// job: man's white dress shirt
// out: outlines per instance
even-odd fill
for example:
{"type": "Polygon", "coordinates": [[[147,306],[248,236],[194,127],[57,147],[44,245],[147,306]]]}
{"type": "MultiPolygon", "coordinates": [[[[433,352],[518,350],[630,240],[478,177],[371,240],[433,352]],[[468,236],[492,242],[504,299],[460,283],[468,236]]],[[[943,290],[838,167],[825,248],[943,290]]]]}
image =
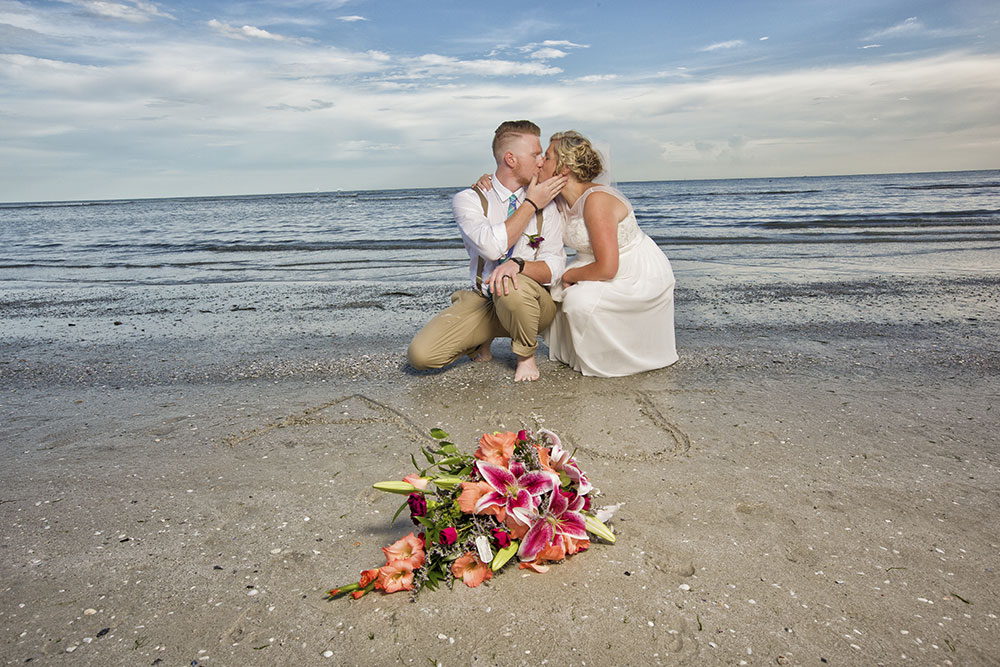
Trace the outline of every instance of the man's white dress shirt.
{"type": "MultiPolygon", "coordinates": [[[[477,289],[477,277],[486,278],[508,254],[506,222],[510,195],[517,195],[518,206],[524,202],[524,188],[511,193],[498,179],[495,173],[492,177],[492,190],[484,193],[488,202],[488,213],[484,215],[480,197],[473,188],[461,191],[453,197],[453,212],[459,226],[464,245],[470,257],[470,277],[473,289],[477,289]],[[480,257],[484,260],[480,274],[480,257]]],[[[519,257],[527,261],[544,261],[550,269],[551,277],[547,284],[558,284],[565,267],[566,257],[562,239],[562,220],[555,203],[551,202],[544,208],[541,232],[543,240],[537,250],[530,247],[528,235],[538,233],[535,214],[513,248],[512,257],[519,257]]],[[[486,286],[484,282],[481,292],[485,295],[486,286]]]]}

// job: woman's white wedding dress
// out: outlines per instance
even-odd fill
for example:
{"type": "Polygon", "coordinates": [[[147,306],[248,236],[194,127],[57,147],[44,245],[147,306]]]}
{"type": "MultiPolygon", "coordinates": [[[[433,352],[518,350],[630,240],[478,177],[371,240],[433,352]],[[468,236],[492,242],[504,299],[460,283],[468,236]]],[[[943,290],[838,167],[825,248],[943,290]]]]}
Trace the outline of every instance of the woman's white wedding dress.
{"type": "Polygon", "coordinates": [[[669,261],[653,240],[639,228],[631,205],[622,194],[610,187],[598,185],[586,190],[566,213],[563,231],[564,242],[578,253],[567,269],[593,262],[594,256],[583,214],[586,198],[595,192],[608,192],[626,204],[629,213],[618,223],[619,267],[614,279],[604,281],[583,281],[564,289],[559,284],[552,287],[552,298],[562,303],[546,336],[551,359],[562,361],[584,375],[607,377],[622,376],[672,365],[678,358],[675,342],[673,293],[675,281],[669,261]]]}

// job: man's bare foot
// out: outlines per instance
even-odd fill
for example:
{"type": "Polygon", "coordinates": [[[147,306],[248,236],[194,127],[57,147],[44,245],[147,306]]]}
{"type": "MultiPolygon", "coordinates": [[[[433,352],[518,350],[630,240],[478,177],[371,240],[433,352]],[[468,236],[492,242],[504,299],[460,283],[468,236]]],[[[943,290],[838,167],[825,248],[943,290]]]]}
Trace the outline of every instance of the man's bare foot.
{"type": "Polygon", "coordinates": [[[492,339],[484,343],[480,346],[472,356],[472,360],[475,362],[484,362],[492,360],[491,347],[492,339]]]}
{"type": "Polygon", "coordinates": [[[540,376],[540,372],[537,366],[534,355],[523,357],[519,355],[515,375],[514,382],[525,381],[532,381],[537,380],[540,376]]]}

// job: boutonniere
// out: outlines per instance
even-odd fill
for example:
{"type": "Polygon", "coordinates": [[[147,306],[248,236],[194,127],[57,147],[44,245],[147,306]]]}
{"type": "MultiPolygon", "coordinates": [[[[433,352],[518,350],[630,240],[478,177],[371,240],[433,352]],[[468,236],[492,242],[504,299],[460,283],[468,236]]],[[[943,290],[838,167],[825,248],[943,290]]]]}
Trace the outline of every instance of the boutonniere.
{"type": "Polygon", "coordinates": [[[538,249],[540,245],[545,239],[541,234],[525,234],[528,239],[528,246],[533,249],[538,249]]]}

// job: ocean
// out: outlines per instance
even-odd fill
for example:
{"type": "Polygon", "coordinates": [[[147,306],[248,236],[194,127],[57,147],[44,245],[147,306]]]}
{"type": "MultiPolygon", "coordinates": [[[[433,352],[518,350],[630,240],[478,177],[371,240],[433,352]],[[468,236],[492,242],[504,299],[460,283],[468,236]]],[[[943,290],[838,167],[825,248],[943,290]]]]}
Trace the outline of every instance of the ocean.
{"type": "MultiPolygon", "coordinates": [[[[67,288],[76,290],[103,286],[295,283],[334,284],[366,282],[462,284],[468,264],[450,212],[450,198],[459,188],[437,188],[238,196],[0,204],[0,290],[67,288]]],[[[791,273],[804,266],[817,270],[885,271],[889,260],[894,270],[927,270],[926,254],[955,253],[957,260],[947,262],[947,270],[972,273],[994,271],[1000,266],[1000,170],[909,174],[620,183],[619,188],[632,200],[640,225],[672,259],[676,272],[709,277],[717,272],[768,271],[791,273]]]]}

